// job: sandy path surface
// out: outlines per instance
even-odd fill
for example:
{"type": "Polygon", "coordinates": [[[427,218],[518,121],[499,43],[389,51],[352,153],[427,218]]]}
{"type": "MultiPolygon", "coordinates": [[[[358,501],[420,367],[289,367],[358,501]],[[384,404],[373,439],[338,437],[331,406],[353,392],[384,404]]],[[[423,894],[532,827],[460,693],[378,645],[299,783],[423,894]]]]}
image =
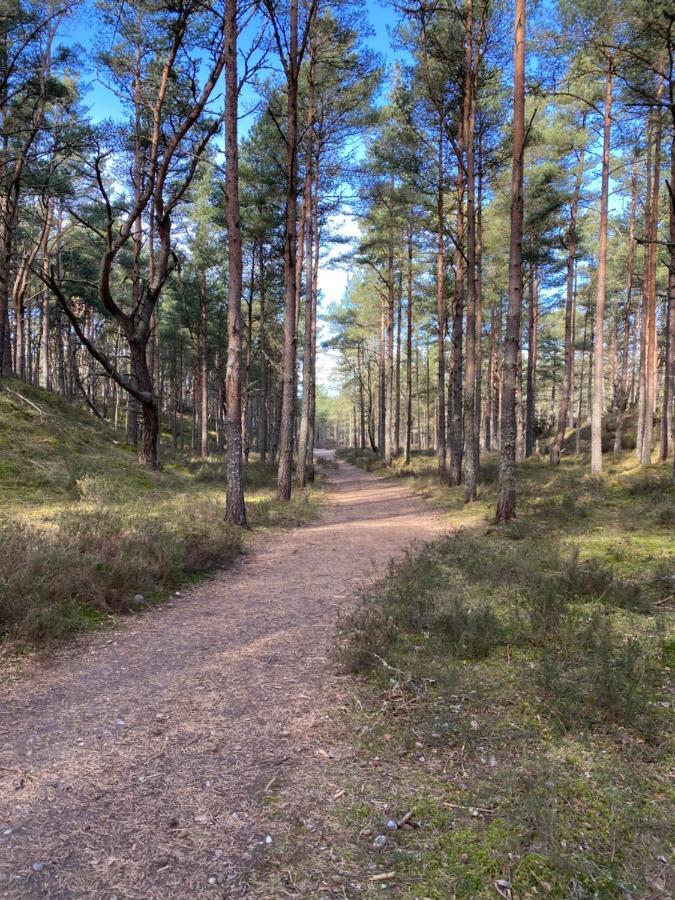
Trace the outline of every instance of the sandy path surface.
{"type": "Polygon", "coordinates": [[[110,630],[87,636],[45,660],[31,662],[14,675],[0,674],[0,897],[178,898],[256,896],[247,879],[264,858],[268,839],[261,796],[273,777],[283,778],[317,752],[312,740],[312,722],[325,710],[332,663],[327,659],[336,615],[391,558],[415,542],[428,540],[448,528],[401,484],[386,481],[344,464],[329,472],[329,502],[323,516],[308,528],[253,537],[250,553],[231,568],[151,612],[110,630]]]}

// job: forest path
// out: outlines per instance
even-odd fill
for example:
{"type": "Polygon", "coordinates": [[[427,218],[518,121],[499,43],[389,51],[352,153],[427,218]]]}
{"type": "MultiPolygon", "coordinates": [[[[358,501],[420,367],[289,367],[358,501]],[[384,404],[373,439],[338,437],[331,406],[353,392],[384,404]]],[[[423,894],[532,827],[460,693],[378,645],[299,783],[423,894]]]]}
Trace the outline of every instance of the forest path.
{"type": "Polygon", "coordinates": [[[235,897],[247,893],[247,872],[254,870],[267,842],[262,794],[272,779],[300,775],[304,758],[316,756],[311,724],[325,714],[333,668],[328,657],[336,615],[374,575],[384,572],[388,560],[412,544],[436,537],[448,526],[405,487],[342,463],[328,473],[329,504],[320,519],[309,527],[253,537],[250,552],[232,567],[151,612],[79,640],[47,659],[30,660],[13,673],[0,673],[0,897],[174,898],[235,897]]]}

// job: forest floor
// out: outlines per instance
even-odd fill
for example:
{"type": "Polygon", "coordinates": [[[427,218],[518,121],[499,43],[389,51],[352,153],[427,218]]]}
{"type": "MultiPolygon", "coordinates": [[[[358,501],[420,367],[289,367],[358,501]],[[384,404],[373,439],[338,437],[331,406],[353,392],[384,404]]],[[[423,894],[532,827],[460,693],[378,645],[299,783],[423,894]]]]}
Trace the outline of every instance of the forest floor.
{"type": "Polygon", "coordinates": [[[109,431],[46,395],[17,387],[24,395],[0,394],[0,495],[7,520],[0,549],[0,611],[24,641],[80,630],[103,619],[108,623],[46,653],[6,654],[0,662],[0,897],[205,898],[479,898],[661,898],[675,895],[672,864],[674,820],[672,729],[674,652],[672,601],[675,588],[675,495],[668,466],[638,467],[630,453],[608,459],[604,478],[589,478],[587,457],[568,458],[556,470],[535,458],[519,468],[519,517],[507,527],[494,526],[497,458],[483,459],[478,503],[465,507],[461,490],[439,486],[433,456],[422,453],[387,470],[369,453],[352,453],[336,467],[326,464],[325,498],[302,494],[289,508],[276,505],[267,472],[251,465],[250,508],[256,528],[247,540],[221,525],[222,468],[216,460],[193,464],[169,457],[162,473],[141,472],[127,448],[112,445],[109,431]],[[108,618],[107,609],[123,609],[136,583],[147,591],[142,615],[108,618]],[[12,599],[29,600],[30,617],[16,619],[12,599]],[[207,580],[194,581],[220,562],[232,564],[207,580]],[[59,604],[75,588],[75,608],[59,604]]]}
{"type": "Polygon", "coordinates": [[[250,884],[298,822],[291,808],[280,815],[278,786],[301,798],[314,782],[315,767],[333,756],[323,742],[322,729],[334,718],[343,682],[329,658],[337,614],[386,571],[387,562],[415,542],[426,542],[448,529],[447,523],[402,484],[384,480],[345,464],[330,470],[327,508],[319,519],[283,534],[254,534],[249,553],[223,572],[137,617],[116,620],[111,628],[80,635],[52,653],[4,660],[0,714],[0,897],[196,898],[200,897],[279,896],[276,888],[250,884]]]}
{"type": "MultiPolygon", "coordinates": [[[[334,714],[318,728],[325,750],[301,785],[281,783],[269,800],[284,828],[255,894],[267,897],[393,897],[413,900],[558,898],[562,900],[643,900],[675,896],[672,853],[675,828],[673,729],[675,649],[675,498],[670,465],[639,466],[630,452],[606,458],[604,478],[590,478],[588,455],[566,458],[559,468],[535,458],[519,466],[519,517],[508,526],[494,525],[499,460],[488,455],[482,462],[478,503],[465,506],[462,489],[439,486],[433,454],[416,454],[408,466],[399,458],[386,472],[451,519],[454,531],[401,560],[338,624],[337,659],[348,677],[338,683],[334,714]]],[[[350,452],[344,458],[380,475],[385,472],[382,461],[367,452],[350,452]]]]}
{"type": "MultiPolygon", "coordinates": [[[[170,435],[163,435],[160,471],[150,471],[138,465],[134,448],[123,442],[123,435],[63,398],[6,378],[0,386],[0,654],[27,648],[44,646],[81,631],[112,624],[117,614],[142,611],[162,601],[174,590],[234,561],[244,549],[245,531],[223,523],[225,470],[222,456],[200,459],[170,448],[170,435]]],[[[310,522],[322,507],[321,477],[316,485],[296,493],[289,504],[276,500],[276,467],[251,459],[246,468],[245,488],[249,523],[254,531],[297,526],[310,522]]]]}

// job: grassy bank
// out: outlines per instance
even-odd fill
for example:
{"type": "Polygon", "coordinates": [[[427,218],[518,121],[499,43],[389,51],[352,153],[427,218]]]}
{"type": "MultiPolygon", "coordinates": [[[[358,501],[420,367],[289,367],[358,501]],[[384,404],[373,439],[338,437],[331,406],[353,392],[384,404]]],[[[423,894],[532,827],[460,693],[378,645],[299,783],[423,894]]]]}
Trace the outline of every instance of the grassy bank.
{"type": "MultiPolygon", "coordinates": [[[[244,547],[245,532],[223,523],[225,469],[221,459],[190,461],[165,453],[162,471],[152,473],[138,466],[134,449],[121,442],[118,434],[83,411],[50,394],[7,380],[0,389],[0,640],[29,644],[43,643],[106,621],[109,615],[143,608],[191,579],[232,562],[244,547]],[[133,600],[142,593],[143,602],[133,600]]],[[[296,493],[291,504],[279,504],[275,498],[274,468],[253,462],[247,467],[246,484],[249,521],[253,529],[304,524],[316,514],[320,501],[320,488],[296,493]]]]}
{"type": "MultiPolygon", "coordinates": [[[[629,453],[610,462],[606,478],[590,479],[587,459],[568,460],[556,470],[536,459],[520,467],[520,517],[506,528],[493,525],[498,470],[494,458],[484,461],[479,503],[466,508],[460,489],[439,488],[434,477],[435,459],[420,454],[408,468],[397,460],[393,472],[451,517],[458,530],[399,563],[339,625],[337,656],[340,671],[356,676],[341,684],[341,719],[325,723],[318,739],[332,751],[317,766],[300,824],[287,836],[265,888],[299,896],[441,898],[640,898],[673,896],[672,840],[675,824],[672,784],[672,669],[675,665],[672,601],[675,590],[675,499],[668,466],[639,469],[629,453]]],[[[384,475],[382,464],[368,455],[350,454],[348,459],[384,475]]]]}

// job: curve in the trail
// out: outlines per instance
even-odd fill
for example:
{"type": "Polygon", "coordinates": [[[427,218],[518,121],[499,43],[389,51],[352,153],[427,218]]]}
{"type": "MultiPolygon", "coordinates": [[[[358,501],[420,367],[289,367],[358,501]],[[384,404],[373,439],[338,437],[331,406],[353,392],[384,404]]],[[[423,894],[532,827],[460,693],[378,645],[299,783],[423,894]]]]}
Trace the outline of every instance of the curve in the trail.
{"type": "Polygon", "coordinates": [[[401,484],[384,480],[345,464],[329,471],[327,510],[313,525],[281,534],[258,535],[252,541],[252,552],[231,568],[150,613],[108,631],[86,636],[47,660],[30,661],[18,674],[4,678],[0,703],[0,897],[186,898],[236,896],[267,838],[260,830],[260,795],[272,778],[313,752],[310,723],[322,709],[322,692],[330,667],[327,657],[336,613],[397,554],[414,543],[434,538],[447,527],[401,484]]]}

